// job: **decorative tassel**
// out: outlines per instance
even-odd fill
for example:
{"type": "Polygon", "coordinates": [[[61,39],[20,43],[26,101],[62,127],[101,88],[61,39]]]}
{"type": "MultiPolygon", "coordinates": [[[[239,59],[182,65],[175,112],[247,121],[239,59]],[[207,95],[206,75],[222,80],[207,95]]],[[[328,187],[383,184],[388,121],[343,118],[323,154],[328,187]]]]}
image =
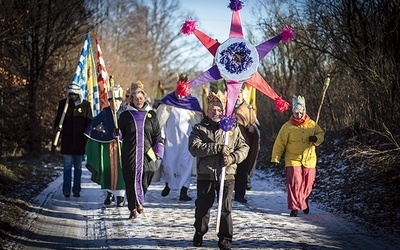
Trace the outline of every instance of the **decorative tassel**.
{"type": "Polygon", "coordinates": [[[243,7],[243,2],[240,0],[231,0],[229,5],[227,6],[233,11],[237,11],[242,9],[243,7]]]}
{"type": "Polygon", "coordinates": [[[181,32],[186,35],[190,35],[191,34],[195,31],[196,27],[196,21],[191,18],[189,18],[182,24],[181,28],[181,32]]]}
{"type": "Polygon", "coordinates": [[[291,105],[287,102],[281,97],[277,97],[276,99],[275,97],[275,106],[276,110],[282,113],[283,112],[287,110],[290,106],[291,105]]]}
{"type": "Polygon", "coordinates": [[[293,37],[294,35],[292,29],[289,27],[285,27],[282,32],[281,34],[282,38],[282,40],[284,43],[288,43],[293,37]]]}
{"type": "Polygon", "coordinates": [[[231,131],[234,126],[236,121],[236,119],[232,116],[228,116],[230,117],[224,116],[222,116],[220,120],[220,128],[225,132],[231,131]]]}

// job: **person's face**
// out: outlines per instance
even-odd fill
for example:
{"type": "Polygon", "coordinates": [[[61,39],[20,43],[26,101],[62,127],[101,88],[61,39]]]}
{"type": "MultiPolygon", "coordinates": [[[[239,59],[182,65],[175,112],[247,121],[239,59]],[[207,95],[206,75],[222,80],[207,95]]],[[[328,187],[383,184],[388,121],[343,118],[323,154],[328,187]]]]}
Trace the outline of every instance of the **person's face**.
{"type": "Polygon", "coordinates": [[[222,104],[217,103],[213,103],[211,104],[210,104],[207,110],[207,116],[212,120],[215,122],[219,122],[223,113],[223,109],[222,104]]]}
{"type": "Polygon", "coordinates": [[[135,107],[139,109],[143,108],[144,105],[146,101],[146,98],[143,93],[139,92],[140,93],[133,94],[131,98],[132,102],[135,107]]]}
{"type": "Polygon", "coordinates": [[[110,103],[110,108],[115,111],[119,111],[118,110],[122,102],[122,100],[117,99],[116,98],[114,103],[111,98],[110,103]]]}
{"type": "Polygon", "coordinates": [[[304,108],[300,107],[297,107],[293,112],[293,114],[294,118],[299,119],[303,118],[304,114],[304,108]]]}
{"type": "Polygon", "coordinates": [[[76,101],[78,98],[78,94],[73,93],[69,93],[69,98],[73,100],[74,101],[76,101]]]}

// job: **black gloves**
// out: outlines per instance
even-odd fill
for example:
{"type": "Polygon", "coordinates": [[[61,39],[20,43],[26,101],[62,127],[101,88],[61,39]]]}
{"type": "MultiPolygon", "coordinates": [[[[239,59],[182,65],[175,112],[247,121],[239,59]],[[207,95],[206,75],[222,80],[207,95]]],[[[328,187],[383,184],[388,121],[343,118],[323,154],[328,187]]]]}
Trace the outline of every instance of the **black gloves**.
{"type": "Polygon", "coordinates": [[[224,155],[229,155],[230,153],[230,148],[226,145],[218,144],[217,146],[217,150],[218,152],[223,154],[224,155]]]}
{"type": "Polygon", "coordinates": [[[271,168],[273,168],[272,170],[276,173],[281,174],[279,175],[285,176],[286,174],[286,167],[283,165],[277,162],[271,162],[271,168]]]}
{"type": "Polygon", "coordinates": [[[234,156],[230,154],[231,155],[223,155],[223,157],[221,159],[221,164],[224,166],[228,166],[234,163],[235,163],[235,158],[234,156]]]}
{"type": "Polygon", "coordinates": [[[313,143],[317,142],[317,137],[315,136],[310,136],[309,138],[309,142],[313,143]]]}

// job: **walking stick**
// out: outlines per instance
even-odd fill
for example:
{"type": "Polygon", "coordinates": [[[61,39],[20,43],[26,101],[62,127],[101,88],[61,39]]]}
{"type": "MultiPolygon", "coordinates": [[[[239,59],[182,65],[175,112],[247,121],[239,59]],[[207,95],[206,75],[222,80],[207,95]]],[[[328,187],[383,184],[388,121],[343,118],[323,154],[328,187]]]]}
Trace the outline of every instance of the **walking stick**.
{"type": "MultiPolygon", "coordinates": [[[[217,219],[216,224],[216,232],[219,232],[221,218],[222,208],[222,203],[224,186],[226,167],[227,166],[223,166],[221,170],[220,181],[219,191],[218,200],[217,219]]],[[[221,119],[220,124],[221,129],[224,131],[225,140],[224,141],[224,145],[227,146],[229,141],[229,131],[232,130],[233,126],[235,122],[235,118],[231,116],[232,117],[227,117],[223,116],[221,119]]]]}
{"type": "Polygon", "coordinates": [[[63,111],[62,115],[60,119],[59,124],[57,128],[57,130],[54,141],[53,140],[53,144],[56,148],[58,144],[58,142],[63,125],[63,124],[67,110],[68,110],[69,100],[68,96],[67,96],[63,111]]]}
{"type": "MultiPolygon", "coordinates": [[[[321,100],[317,114],[317,115],[315,122],[317,126],[319,120],[320,114],[322,108],[326,93],[330,83],[330,74],[327,74],[327,77],[326,77],[324,82],[322,98],[321,100]]],[[[307,155],[307,160],[311,153],[312,142],[310,142],[310,149],[307,155]]],[[[315,133],[315,127],[314,129],[314,135],[315,133]]]]}
{"type": "Polygon", "coordinates": [[[323,91],[323,93],[320,105],[318,111],[316,119],[316,124],[318,124],[320,113],[322,108],[326,93],[330,83],[330,74],[327,74],[327,76],[324,82],[323,91]]]}
{"type": "MultiPolygon", "coordinates": [[[[117,119],[117,116],[118,107],[113,107],[117,110],[112,110],[114,124],[115,126],[115,131],[117,134],[117,141],[118,155],[118,159],[121,163],[121,151],[119,143],[119,131],[117,119]]],[[[110,80],[109,80],[112,97],[112,101],[114,106],[115,106],[115,100],[114,85],[115,87],[114,80],[114,76],[110,76],[110,80]]]]}

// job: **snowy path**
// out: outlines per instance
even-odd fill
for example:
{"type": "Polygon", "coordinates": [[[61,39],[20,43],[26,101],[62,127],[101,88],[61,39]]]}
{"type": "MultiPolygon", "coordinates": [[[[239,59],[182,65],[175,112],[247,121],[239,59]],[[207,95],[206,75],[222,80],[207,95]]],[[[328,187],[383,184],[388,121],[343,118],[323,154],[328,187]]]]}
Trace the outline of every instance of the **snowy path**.
{"type": "MultiPolygon", "coordinates": [[[[194,214],[194,199],[189,202],[180,202],[178,191],[172,190],[169,196],[162,198],[160,194],[165,184],[161,181],[152,183],[146,197],[145,213],[138,216],[135,221],[128,220],[129,212],[126,206],[122,208],[117,208],[114,203],[108,206],[103,205],[105,194],[98,186],[90,181],[90,174],[86,169],[83,173],[83,188],[80,198],[64,198],[61,191],[62,177],[57,179],[35,199],[36,211],[27,217],[26,227],[27,231],[24,235],[18,236],[4,249],[199,249],[192,246],[194,214]]],[[[290,217],[286,208],[286,194],[278,188],[270,178],[266,178],[261,172],[256,172],[252,184],[254,189],[246,195],[249,201],[246,205],[234,202],[233,206],[234,234],[233,249],[400,249],[400,241],[388,237],[388,239],[375,238],[366,231],[353,224],[321,210],[310,204],[310,214],[306,215],[300,212],[297,218],[290,217]]],[[[204,237],[203,249],[217,249],[217,239],[215,228],[216,204],[211,214],[210,230],[204,237]]],[[[195,197],[195,180],[194,178],[188,195],[195,197]]]]}

